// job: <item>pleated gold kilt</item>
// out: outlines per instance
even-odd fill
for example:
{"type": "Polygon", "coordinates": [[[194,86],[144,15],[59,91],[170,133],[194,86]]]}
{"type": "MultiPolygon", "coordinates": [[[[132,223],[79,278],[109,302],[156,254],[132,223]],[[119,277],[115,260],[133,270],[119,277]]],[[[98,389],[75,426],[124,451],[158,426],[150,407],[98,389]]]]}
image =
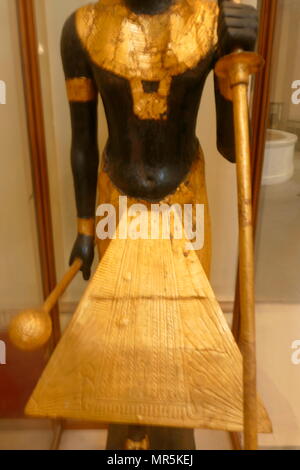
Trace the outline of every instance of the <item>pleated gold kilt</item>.
{"type": "MultiPolygon", "coordinates": [[[[203,248],[199,250],[195,250],[208,278],[210,277],[211,257],[211,225],[206,186],[205,177],[205,163],[203,153],[199,145],[198,154],[185,180],[181,183],[173,194],[169,195],[159,202],[161,204],[167,204],[170,206],[174,204],[179,204],[182,208],[182,214],[184,209],[185,204],[193,204],[193,230],[196,226],[196,211],[195,204],[204,204],[204,244],[203,248]]],[[[113,184],[108,175],[104,170],[105,155],[103,154],[101,168],[99,173],[98,186],[98,205],[103,204],[110,204],[114,206],[116,211],[118,221],[119,207],[119,197],[124,196],[117,187],[113,184]]],[[[97,239],[98,252],[101,260],[110,242],[110,239],[103,240],[97,239]]],[[[127,201],[128,207],[134,204],[144,204],[150,212],[152,203],[139,199],[133,198],[128,196],[127,201]]],[[[100,220],[97,217],[97,222],[100,220]]]]}

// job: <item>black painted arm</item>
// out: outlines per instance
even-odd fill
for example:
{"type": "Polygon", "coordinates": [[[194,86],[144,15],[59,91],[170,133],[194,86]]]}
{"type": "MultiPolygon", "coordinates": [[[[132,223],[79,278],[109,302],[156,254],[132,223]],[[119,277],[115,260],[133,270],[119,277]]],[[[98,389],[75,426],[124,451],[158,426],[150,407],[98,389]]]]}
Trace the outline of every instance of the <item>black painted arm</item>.
{"type": "MultiPolygon", "coordinates": [[[[248,51],[253,51],[255,47],[258,27],[258,19],[257,10],[249,5],[239,4],[227,0],[221,1],[219,0],[220,14],[219,13],[218,34],[219,40],[218,47],[215,59],[215,64],[220,57],[229,53],[238,48],[248,51]]],[[[217,123],[217,147],[222,156],[231,162],[235,162],[235,147],[234,136],[233,113],[233,107],[232,102],[225,99],[221,94],[219,89],[217,77],[215,75],[215,92],[217,123]]]]}
{"type": "Polygon", "coordinates": [[[77,211],[78,218],[95,218],[95,213],[96,195],[99,158],[97,135],[97,103],[92,102],[86,103],[70,103],[72,130],[71,160],[75,191],[77,211]]]}
{"type": "Polygon", "coordinates": [[[94,225],[99,157],[97,137],[97,89],[89,62],[76,31],[74,14],[65,22],[61,42],[61,52],[67,87],[68,98],[70,103],[70,109],[72,133],[71,159],[78,220],[78,234],[70,258],[71,264],[77,256],[83,260],[83,277],[87,280],[90,276],[90,270],[94,255],[94,225]]]}

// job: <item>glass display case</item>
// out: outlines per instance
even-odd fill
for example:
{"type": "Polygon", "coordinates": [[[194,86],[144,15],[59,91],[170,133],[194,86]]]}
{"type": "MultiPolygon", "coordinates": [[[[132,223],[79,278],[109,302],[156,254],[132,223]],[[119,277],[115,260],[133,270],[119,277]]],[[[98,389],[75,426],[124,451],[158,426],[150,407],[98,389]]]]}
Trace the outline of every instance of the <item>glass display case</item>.
{"type": "MultiPolygon", "coordinates": [[[[39,306],[65,272],[76,231],[76,212],[70,159],[71,127],[60,50],[61,31],[66,18],[78,8],[86,4],[86,0],[0,0],[0,129],[3,169],[0,176],[1,219],[0,320],[0,449],[80,449],[105,449],[107,436],[107,425],[77,421],[35,420],[24,418],[24,407],[54,348],[83,294],[86,285],[81,277],[76,278],[53,312],[54,334],[48,346],[35,353],[20,353],[9,341],[7,330],[11,317],[21,310],[39,306]]],[[[300,248],[300,51],[300,4],[298,0],[244,0],[259,9],[260,22],[258,52],[265,58],[265,67],[252,82],[251,93],[253,187],[256,246],[256,301],[258,368],[258,388],[274,426],[273,435],[259,435],[260,449],[300,448],[300,403],[298,398],[300,383],[300,288],[299,284],[300,248]]],[[[197,121],[197,130],[206,158],[206,173],[213,234],[212,287],[230,325],[235,311],[233,329],[237,342],[239,338],[239,300],[237,283],[238,249],[238,229],[236,175],[235,166],[221,157],[216,145],[216,120],[213,73],[209,73],[197,121]]],[[[240,435],[201,430],[195,430],[198,449],[223,449],[240,448],[240,435]]],[[[101,155],[105,146],[108,133],[103,104],[99,99],[99,118],[98,137],[101,155]]]]}

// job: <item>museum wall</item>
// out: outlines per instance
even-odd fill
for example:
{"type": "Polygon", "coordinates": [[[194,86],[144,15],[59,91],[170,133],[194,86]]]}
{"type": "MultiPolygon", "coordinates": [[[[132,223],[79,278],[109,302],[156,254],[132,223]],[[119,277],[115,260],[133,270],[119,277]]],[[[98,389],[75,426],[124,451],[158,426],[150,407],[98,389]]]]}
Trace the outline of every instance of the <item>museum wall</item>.
{"type": "Polygon", "coordinates": [[[1,144],[0,155],[1,166],[0,179],[0,197],[1,201],[0,212],[1,227],[0,232],[1,261],[0,266],[0,328],[5,318],[5,312],[26,307],[39,303],[41,299],[41,286],[36,229],[34,211],[34,201],[30,170],[29,155],[20,60],[19,53],[15,3],[10,0],[0,0],[0,80],[6,83],[6,104],[0,104],[0,140],[1,144]]]}
{"type": "Polygon", "coordinates": [[[278,7],[277,34],[275,38],[276,43],[274,48],[273,61],[273,73],[276,78],[272,80],[271,97],[271,102],[276,103],[282,103],[282,121],[285,128],[290,126],[289,121],[294,121],[298,122],[298,129],[300,126],[300,107],[292,105],[291,98],[291,89],[292,81],[299,80],[300,74],[300,44],[299,27],[300,21],[299,0],[288,0],[289,8],[285,8],[285,0],[279,0],[278,7]],[[286,76],[293,78],[290,82],[286,80],[286,76]]]}

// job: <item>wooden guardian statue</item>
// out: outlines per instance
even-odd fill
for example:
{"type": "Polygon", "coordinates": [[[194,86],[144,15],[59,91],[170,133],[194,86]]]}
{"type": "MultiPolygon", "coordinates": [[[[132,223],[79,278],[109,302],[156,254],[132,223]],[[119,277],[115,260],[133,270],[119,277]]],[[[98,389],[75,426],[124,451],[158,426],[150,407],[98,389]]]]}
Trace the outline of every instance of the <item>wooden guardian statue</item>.
{"type": "MultiPolygon", "coordinates": [[[[221,15],[215,2],[208,0],[103,0],[77,10],[66,22],[62,36],[62,56],[71,111],[72,129],[72,161],[78,217],[78,235],[71,258],[79,257],[84,261],[82,269],[84,278],[88,280],[94,249],[94,223],[99,161],[97,139],[97,101],[99,92],[103,101],[109,130],[109,136],[102,162],[101,173],[99,180],[99,202],[109,202],[113,191],[144,201],[161,201],[175,192],[186,179],[195,174],[201,181],[192,188],[194,202],[204,202],[209,222],[204,175],[204,161],[200,144],[195,134],[196,120],[205,80],[221,55],[229,52],[234,45],[239,45],[246,49],[252,49],[255,43],[257,24],[256,11],[251,7],[224,2],[221,15]]],[[[217,143],[220,153],[230,161],[235,161],[232,109],[232,104],[221,96],[216,82],[217,143]]],[[[210,267],[210,238],[208,221],[205,246],[200,255],[207,275],[210,267]]]]}
{"type": "MultiPolygon", "coordinates": [[[[76,11],[65,23],[62,35],[61,49],[72,122],[72,163],[78,219],[78,232],[71,256],[71,263],[79,261],[84,279],[89,280],[96,241],[101,261],[65,334],[53,355],[27,407],[30,415],[70,417],[111,423],[108,447],[194,449],[192,429],[198,427],[239,431],[243,430],[242,358],[209,284],[211,254],[210,223],[205,181],[204,156],[195,132],[197,116],[205,81],[219,59],[236,48],[253,51],[257,30],[257,14],[254,8],[228,1],[218,3],[208,0],[100,0],[76,11]],[[180,239],[171,231],[169,239],[137,239],[114,236],[112,240],[95,240],[96,204],[113,204],[120,219],[119,196],[126,196],[129,204],[143,204],[150,213],[152,204],[204,205],[204,246],[195,251],[187,248],[186,233],[180,239]],[[103,100],[109,134],[100,167],[97,138],[97,103],[99,94],[103,100]]],[[[224,96],[215,77],[218,151],[229,161],[236,162],[232,102],[224,96]]],[[[270,431],[270,423],[262,404],[258,402],[258,430],[264,432],[270,431]]],[[[197,214],[193,208],[193,223],[197,214]]]]}

